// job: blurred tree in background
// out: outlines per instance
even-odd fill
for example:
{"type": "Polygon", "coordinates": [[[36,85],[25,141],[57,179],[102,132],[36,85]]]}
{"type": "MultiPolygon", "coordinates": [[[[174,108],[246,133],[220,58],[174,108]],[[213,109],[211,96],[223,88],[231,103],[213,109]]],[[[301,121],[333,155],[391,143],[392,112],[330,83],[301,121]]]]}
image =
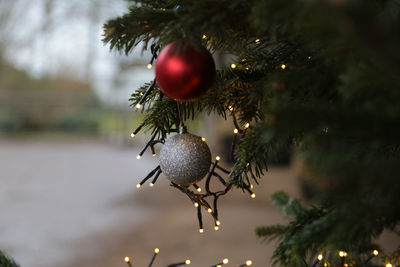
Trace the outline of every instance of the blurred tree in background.
{"type": "Polygon", "coordinates": [[[24,71],[18,70],[3,60],[0,64],[0,131],[9,132],[14,132],[18,130],[26,131],[39,130],[50,130],[55,129],[65,131],[77,130],[93,132],[97,130],[96,109],[100,107],[99,101],[93,91],[89,84],[68,78],[33,78],[24,71]]]}
{"type": "MultiPolygon", "coordinates": [[[[118,100],[124,91],[120,89],[128,82],[121,79],[122,73],[114,70],[127,67],[117,57],[105,59],[104,53],[108,56],[108,50],[103,48],[100,39],[102,21],[108,16],[122,11],[126,4],[119,0],[108,1],[102,0],[94,0],[86,2],[78,1],[46,0],[33,1],[23,0],[0,0],[0,133],[11,133],[33,131],[60,131],[88,133],[107,133],[126,131],[127,120],[133,120],[124,115],[129,105],[124,96],[124,104],[118,100]]],[[[132,73],[132,66],[128,70],[132,73]]],[[[129,82],[136,78],[133,76],[129,82]]]]}

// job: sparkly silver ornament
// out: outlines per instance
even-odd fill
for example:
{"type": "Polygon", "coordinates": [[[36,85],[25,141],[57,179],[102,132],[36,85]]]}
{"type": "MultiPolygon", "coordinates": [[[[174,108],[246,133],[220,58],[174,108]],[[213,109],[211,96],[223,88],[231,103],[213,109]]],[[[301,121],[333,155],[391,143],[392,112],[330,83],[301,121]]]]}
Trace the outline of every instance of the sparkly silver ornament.
{"type": "Polygon", "coordinates": [[[179,133],[167,139],[160,151],[159,160],[160,158],[160,167],[163,173],[167,176],[169,180],[179,185],[188,186],[197,182],[204,178],[210,168],[211,160],[211,155],[209,147],[201,137],[188,133],[187,132],[185,127],[181,125],[179,133]]]}

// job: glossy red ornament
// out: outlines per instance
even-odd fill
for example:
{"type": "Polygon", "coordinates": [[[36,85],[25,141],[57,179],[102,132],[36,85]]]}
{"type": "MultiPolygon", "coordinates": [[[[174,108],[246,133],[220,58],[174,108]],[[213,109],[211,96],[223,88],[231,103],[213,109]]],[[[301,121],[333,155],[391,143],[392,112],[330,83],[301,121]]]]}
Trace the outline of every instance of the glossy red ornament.
{"type": "Polygon", "coordinates": [[[179,40],[169,44],[163,48],[157,58],[155,71],[156,75],[156,80],[162,92],[169,97],[178,101],[194,101],[199,98],[207,92],[213,83],[215,76],[215,63],[210,53],[203,47],[195,47],[185,40],[179,40]]]}

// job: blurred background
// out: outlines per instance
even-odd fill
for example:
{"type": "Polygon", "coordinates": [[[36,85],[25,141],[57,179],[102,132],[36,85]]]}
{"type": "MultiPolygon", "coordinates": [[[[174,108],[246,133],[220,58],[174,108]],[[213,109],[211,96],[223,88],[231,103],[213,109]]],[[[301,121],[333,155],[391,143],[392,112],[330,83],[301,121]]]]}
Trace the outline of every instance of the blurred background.
{"type": "Polygon", "coordinates": [[[12,1],[0,0],[0,7],[0,122],[0,129],[3,135],[42,132],[54,132],[94,134],[111,137],[125,131],[133,119],[129,112],[128,99],[131,91],[152,78],[152,72],[143,67],[147,59],[145,54],[141,57],[140,48],[128,57],[109,52],[108,48],[101,42],[102,34],[102,25],[108,18],[123,14],[127,2],[120,0],[104,1],[100,0],[78,1],[41,0],[31,1],[20,0],[12,1]]]}
{"type": "MultiPolygon", "coordinates": [[[[298,160],[290,161],[290,154],[281,154],[260,185],[254,189],[257,196],[254,200],[239,190],[220,200],[221,229],[214,232],[211,218],[205,217],[205,234],[198,234],[196,212],[188,199],[178,191],[169,187],[166,179],[161,179],[154,188],[136,189],[136,184],[159,163],[156,158],[146,155],[138,162],[136,156],[150,134],[142,133],[133,140],[129,136],[143,118],[130,108],[128,100],[132,92],[144,83],[153,79],[153,71],[146,68],[150,56],[138,49],[128,56],[112,52],[102,42],[102,25],[109,18],[121,15],[127,10],[127,1],[119,0],[64,1],[60,0],[0,0],[0,248],[23,266],[30,267],[75,266],[126,266],[123,260],[125,256],[130,256],[137,267],[147,265],[156,246],[161,250],[155,266],[162,266],[187,259],[192,259],[192,266],[205,266],[215,264],[227,257],[237,265],[251,258],[256,266],[269,266],[273,245],[262,244],[256,240],[253,231],[256,226],[280,222],[284,219],[270,203],[269,197],[275,190],[284,190],[293,196],[301,198],[302,168],[298,160]]],[[[232,122],[204,116],[190,124],[189,130],[198,135],[205,136],[214,156],[219,155],[226,159],[233,127],[232,122]]]]}

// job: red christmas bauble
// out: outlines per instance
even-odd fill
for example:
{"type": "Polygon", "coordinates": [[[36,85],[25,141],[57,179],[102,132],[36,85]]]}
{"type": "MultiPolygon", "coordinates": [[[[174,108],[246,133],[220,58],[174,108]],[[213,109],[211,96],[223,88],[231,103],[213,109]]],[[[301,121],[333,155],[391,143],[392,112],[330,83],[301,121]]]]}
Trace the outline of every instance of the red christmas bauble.
{"type": "Polygon", "coordinates": [[[178,101],[193,101],[199,98],[207,92],[214,81],[215,75],[215,63],[210,53],[203,47],[195,47],[185,40],[179,40],[169,44],[163,48],[157,58],[155,71],[156,75],[156,80],[162,92],[169,97],[178,101]]]}

